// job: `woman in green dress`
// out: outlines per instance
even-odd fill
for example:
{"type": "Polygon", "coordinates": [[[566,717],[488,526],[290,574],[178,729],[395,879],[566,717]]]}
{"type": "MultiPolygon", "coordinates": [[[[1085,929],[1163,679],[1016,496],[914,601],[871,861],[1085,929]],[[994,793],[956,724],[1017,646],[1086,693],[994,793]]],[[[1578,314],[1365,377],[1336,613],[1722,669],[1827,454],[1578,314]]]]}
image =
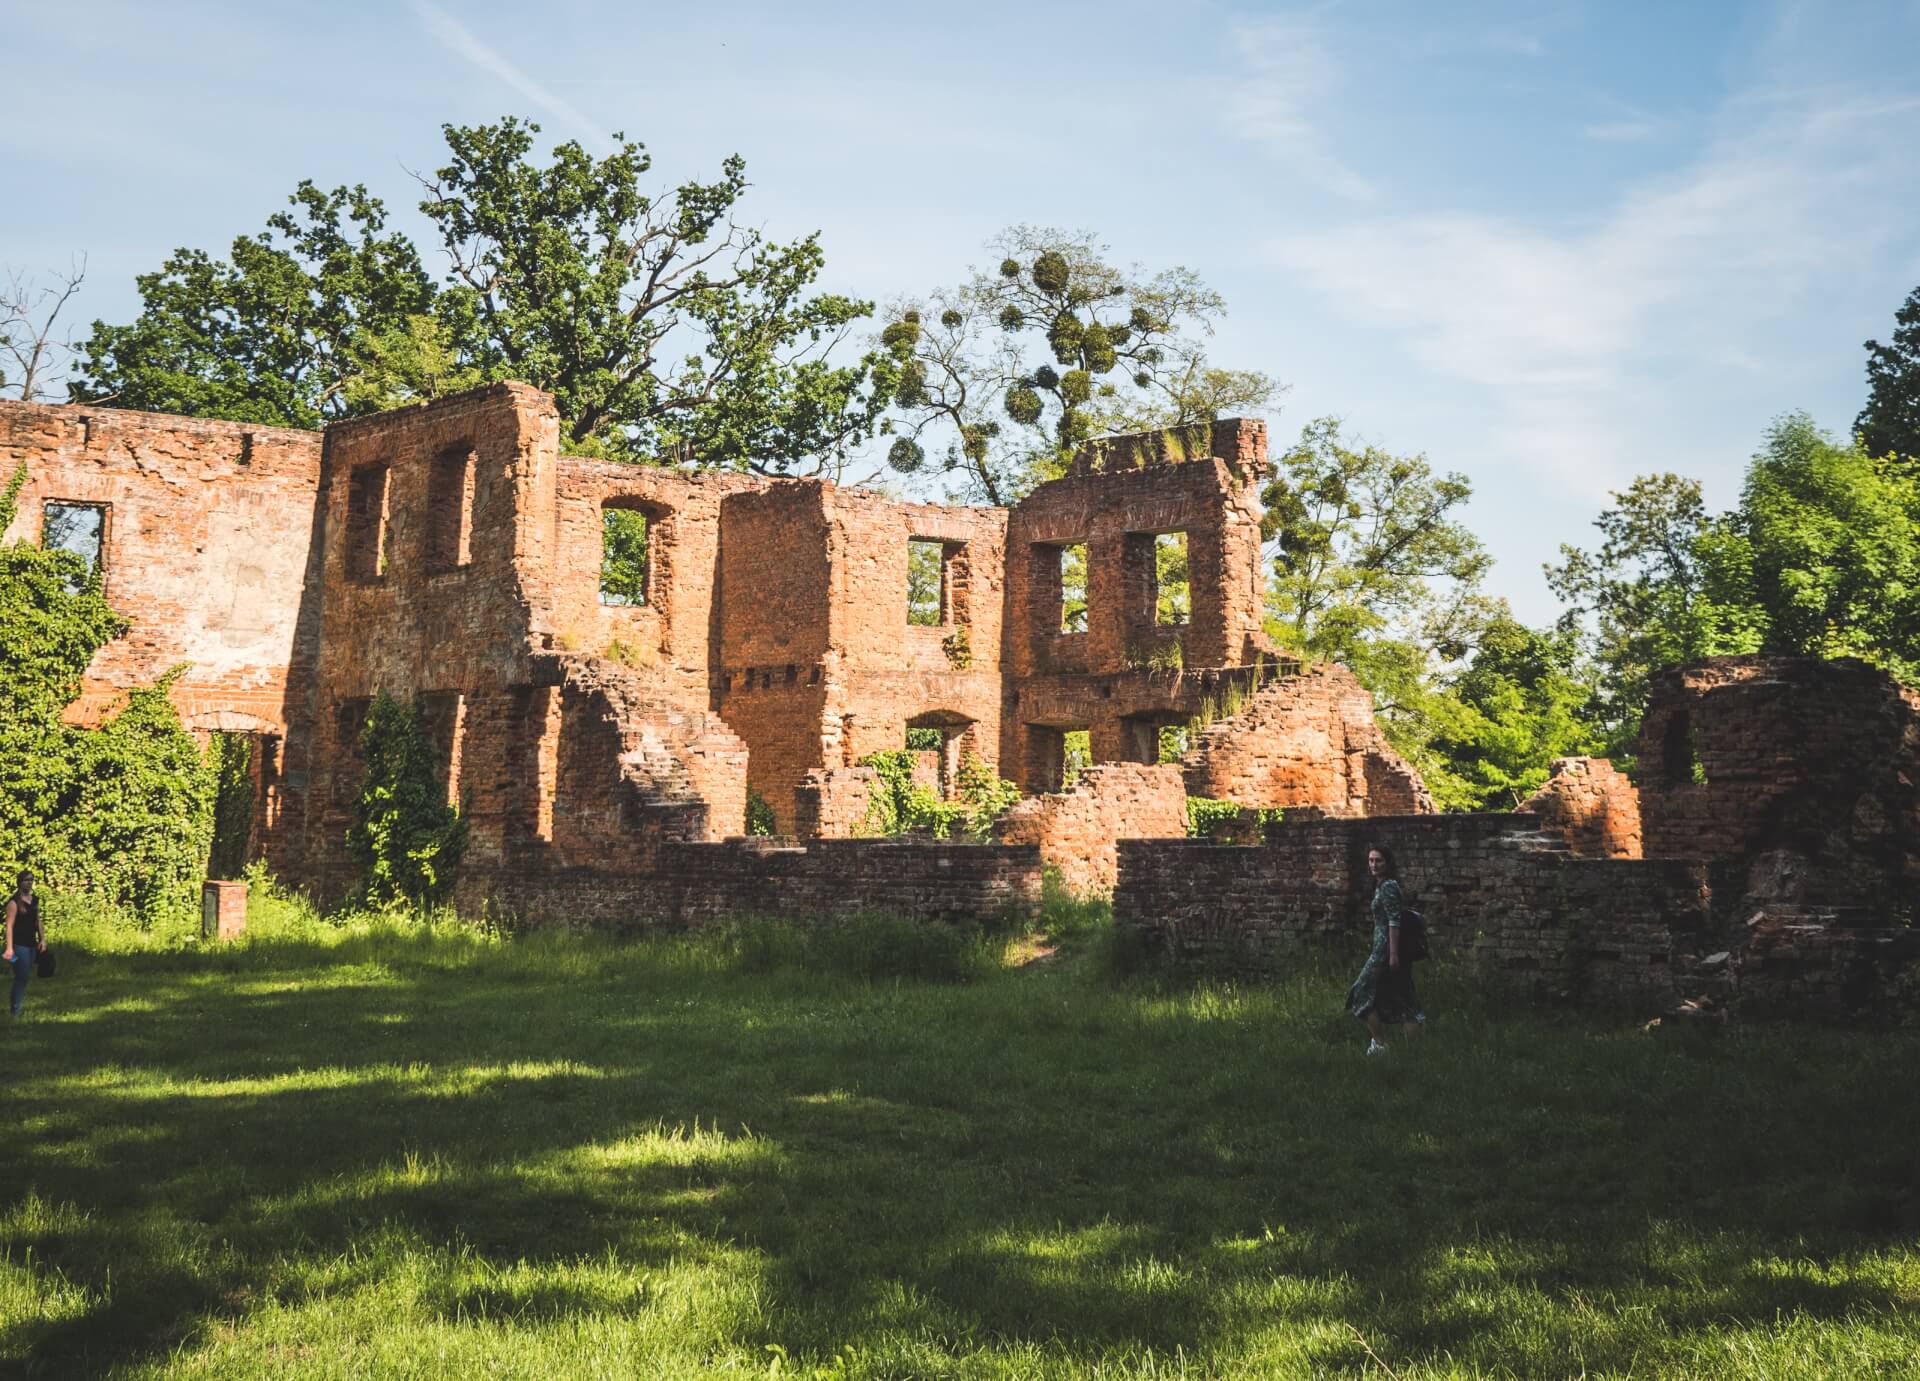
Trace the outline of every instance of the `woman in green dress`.
{"type": "Polygon", "coordinates": [[[1381,1039],[1386,1025],[1398,1024],[1411,1035],[1425,1019],[1413,987],[1412,958],[1401,953],[1401,934],[1404,900],[1392,851],[1383,846],[1371,849],[1367,857],[1368,871],[1375,885],[1369,908],[1374,927],[1372,949],[1346,1000],[1349,1012],[1366,1023],[1370,1037],[1367,1055],[1385,1054],[1389,1046],[1381,1039]]]}

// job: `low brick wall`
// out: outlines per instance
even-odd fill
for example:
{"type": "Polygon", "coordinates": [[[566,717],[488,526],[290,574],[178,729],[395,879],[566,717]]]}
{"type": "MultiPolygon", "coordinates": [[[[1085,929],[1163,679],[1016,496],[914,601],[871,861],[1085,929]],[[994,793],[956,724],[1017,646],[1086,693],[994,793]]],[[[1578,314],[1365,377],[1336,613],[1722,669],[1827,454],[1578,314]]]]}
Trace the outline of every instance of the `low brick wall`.
{"type": "Polygon", "coordinates": [[[663,846],[655,875],[620,875],[590,869],[462,874],[455,900],[462,912],[512,916],[528,926],[636,930],[696,927],[747,914],[779,915],[801,920],[884,912],[930,922],[974,924],[1011,913],[1030,914],[1040,901],[1041,863],[1038,847],[862,840],[815,840],[802,844],[776,840],[734,839],[719,843],[676,843],[663,846]]]}
{"type": "Polygon", "coordinates": [[[1665,1005],[1674,999],[1674,950],[1690,955],[1708,923],[1703,869],[1682,861],[1591,861],[1572,858],[1521,815],[1422,815],[1277,823],[1269,827],[1264,844],[1248,847],[1181,840],[1125,840],[1119,844],[1115,918],[1167,959],[1256,973],[1282,971],[1291,957],[1310,947],[1338,944],[1358,952],[1370,937],[1365,855],[1376,844],[1393,849],[1407,893],[1426,916],[1436,954],[1458,958],[1489,979],[1539,997],[1665,1005]]]}
{"type": "Polygon", "coordinates": [[[1114,763],[1087,768],[1070,790],[1027,798],[1016,804],[995,826],[995,839],[1006,844],[1037,846],[1047,867],[1057,868],[1066,886],[1083,895],[1112,892],[1116,876],[1116,842],[1121,838],[1181,837],[1186,833],[1186,791],[1180,766],[1114,763]]]}

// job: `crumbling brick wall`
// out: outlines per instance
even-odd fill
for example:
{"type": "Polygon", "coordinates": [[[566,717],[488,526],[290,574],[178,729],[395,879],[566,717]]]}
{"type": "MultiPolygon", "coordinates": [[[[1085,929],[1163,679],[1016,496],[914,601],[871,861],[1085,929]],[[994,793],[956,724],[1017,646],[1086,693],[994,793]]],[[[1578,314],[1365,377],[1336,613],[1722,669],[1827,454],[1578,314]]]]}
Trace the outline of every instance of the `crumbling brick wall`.
{"type": "Polygon", "coordinates": [[[1046,866],[1057,869],[1065,885],[1080,895],[1111,894],[1116,876],[1116,845],[1121,838],[1182,837],[1186,828],[1186,790],[1178,766],[1113,763],[1089,767],[1068,791],[1025,798],[995,824],[994,838],[1001,843],[1037,845],[1046,866]]]}
{"type": "Polygon", "coordinates": [[[1084,451],[1067,477],[1042,485],[1012,509],[1007,520],[1005,665],[1015,683],[1000,749],[1005,773],[1030,793],[1060,786],[1062,734],[1088,730],[1094,761],[1154,762],[1156,729],[1194,717],[1211,687],[1196,670],[1248,666],[1275,652],[1262,633],[1257,490],[1266,467],[1264,424],[1234,420],[1195,431],[1113,439],[1084,451]],[[1186,624],[1162,624],[1156,620],[1153,540],[1162,533],[1186,533],[1191,607],[1186,624]],[[1061,559],[1065,548],[1085,546],[1087,624],[1084,632],[1061,632],[1061,559]]]}
{"type": "Polygon", "coordinates": [[[1521,812],[1538,816],[1541,826],[1561,836],[1576,856],[1586,858],[1637,858],[1643,856],[1639,794],[1633,783],[1606,759],[1573,757],[1556,759],[1550,765],[1548,782],[1516,808],[1521,812]]]}
{"type": "Polygon", "coordinates": [[[803,844],[762,840],[730,840],[723,843],[664,845],[654,875],[624,875],[596,867],[492,874],[470,871],[462,876],[455,902],[476,910],[483,904],[530,925],[637,930],[701,926],[745,916],[776,915],[801,921],[829,920],[879,912],[931,922],[975,926],[1003,919],[1014,922],[1032,917],[1041,893],[1041,864],[1038,850],[1030,846],[973,845],[923,841],[817,840],[803,844]]]}
{"type": "Polygon", "coordinates": [[[1334,816],[1429,813],[1435,807],[1416,771],[1389,745],[1374,720],[1372,696],[1346,668],[1332,663],[1293,668],[1259,688],[1238,712],[1206,726],[1183,761],[1188,793],[1260,808],[1312,807],[1334,816]]]}
{"type": "Polygon", "coordinates": [[[127,635],[101,648],[86,671],[80,698],[68,711],[73,723],[95,725],[127,688],[152,684],[176,665],[187,668],[170,695],[189,729],[251,734],[263,773],[255,816],[263,852],[280,868],[296,862],[303,832],[309,708],[306,698],[317,656],[320,602],[316,504],[321,482],[321,438],[301,431],[100,408],[0,402],[0,485],[24,463],[27,478],[14,521],[0,540],[39,540],[48,503],[97,506],[103,519],[101,559],[106,600],[132,623],[127,635]]]}
{"type": "Polygon", "coordinates": [[[1462,962],[1491,982],[1545,999],[1622,1002],[1657,1008],[1674,1001],[1673,937],[1693,938],[1706,925],[1704,874],[1696,862],[1579,861],[1539,833],[1533,818],[1517,815],[1433,815],[1368,819],[1326,819],[1272,824],[1262,845],[1240,848],[1203,841],[1151,840],[1120,842],[1115,921],[1166,958],[1256,973],[1282,972],[1301,952],[1333,942],[1358,955],[1369,939],[1367,851],[1383,845],[1395,853],[1404,888],[1426,918],[1436,952],[1462,962]]]}
{"type": "Polygon", "coordinates": [[[1861,661],[1725,656],[1663,673],[1652,684],[1640,745],[1640,788],[1646,852],[1651,857],[1693,857],[1724,861],[1721,891],[1758,900],[1857,906],[1879,914],[1878,923],[1906,923],[1920,880],[1920,695],[1861,661]]]}

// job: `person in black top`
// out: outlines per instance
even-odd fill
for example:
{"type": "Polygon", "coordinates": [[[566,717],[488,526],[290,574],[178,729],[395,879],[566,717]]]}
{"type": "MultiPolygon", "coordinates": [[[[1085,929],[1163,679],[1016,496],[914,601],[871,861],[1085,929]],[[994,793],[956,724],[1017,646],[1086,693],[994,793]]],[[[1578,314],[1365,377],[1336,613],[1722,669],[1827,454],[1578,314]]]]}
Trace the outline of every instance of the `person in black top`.
{"type": "Polygon", "coordinates": [[[13,1018],[20,1015],[25,995],[39,952],[45,948],[45,935],[41,924],[39,903],[34,891],[34,879],[31,871],[23,871],[19,876],[15,892],[6,902],[4,914],[5,959],[13,968],[10,1011],[13,1018]]]}

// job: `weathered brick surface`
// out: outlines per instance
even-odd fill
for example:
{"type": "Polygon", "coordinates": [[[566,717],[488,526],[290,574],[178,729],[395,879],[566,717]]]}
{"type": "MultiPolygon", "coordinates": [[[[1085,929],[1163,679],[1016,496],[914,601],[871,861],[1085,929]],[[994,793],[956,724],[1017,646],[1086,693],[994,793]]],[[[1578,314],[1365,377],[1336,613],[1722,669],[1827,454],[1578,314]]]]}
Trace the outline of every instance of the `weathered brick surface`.
{"type": "Polygon", "coordinates": [[[541,872],[465,873],[455,898],[463,909],[510,915],[532,926],[586,926],[633,930],[693,927],[754,914],[825,920],[881,911],[935,922],[971,925],[1006,916],[1028,917],[1039,902],[1041,879],[1040,853],[1034,847],[864,840],[779,841],[738,839],[716,844],[671,844],[664,847],[654,876],[631,876],[596,868],[570,868],[541,872]]]}
{"type": "Polygon", "coordinates": [[[1884,914],[1912,906],[1920,884],[1920,695],[1860,661],[1747,657],[1712,659],[1660,675],[1652,687],[1640,745],[1640,783],[1646,854],[1657,857],[1701,857],[1739,864],[1743,895],[1764,900],[1859,906],[1882,912],[1881,924],[1907,921],[1912,914],[1884,914]]]}
{"type": "Polygon", "coordinates": [[[1334,816],[1429,813],[1435,806],[1416,772],[1387,742],[1374,720],[1372,695],[1342,665],[1320,664],[1292,669],[1261,686],[1238,713],[1206,726],[1183,761],[1188,793],[1260,808],[1312,807],[1334,816]]]}
{"type": "Polygon", "coordinates": [[[310,684],[317,658],[321,588],[316,527],[322,470],[320,436],[300,431],[94,408],[0,402],[0,484],[25,462],[28,475],[14,522],[0,540],[39,540],[46,503],[99,504],[105,511],[103,554],[106,598],[133,626],[95,656],[69,719],[96,724],[127,688],[151,684],[177,664],[188,668],[171,693],[188,728],[255,734],[267,769],[259,816],[268,823],[262,846],[275,867],[291,869],[299,856],[290,843],[302,829],[310,684]]]}
{"type": "Polygon", "coordinates": [[[1197,960],[1255,972],[1280,972],[1303,949],[1334,943],[1360,951],[1370,933],[1366,853],[1381,844],[1394,851],[1408,896],[1426,917],[1436,953],[1461,959],[1488,979],[1521,992],[1551,999],[1626,1001],[1648,1006],[1671,1003],[1673,936],[1694,937],[1707,922],[1702,867],[1689,862],[1592,862],[1575,859],[1521,815],[1422,815],[1397,817],[1285,821],[1268,827],[1266,842],[1252,847],[1174,840],[1120,841],[1116,923],[1140,934],[1152,949],[1177,962],[1197,960]]]}
{"type": "MultiPolygon", "coordinates": [[[[419,700],[447,763],[447,793],[466,810],[473,876],[659,878],[708,856],[676,851],[741,831],[749,783],[765,797],[781,830],[844,837],[861,829],[872,787],[858,760],[904,746],[909,729],[938,730],[944,743],[917,766],[929,785],[948,790],[969,755],[1036,790],[1058,781],[1064,732],[1087,727],[1097,762],[1153,764],[1161,725],[1186,721],[1234,687],[1293,672],[1261,635],[1257,486],[1266,469],[1264,427],[1242,422],[1100,442],[1012,510],[905,503],[828,484],[611,464],[560,454],[553,399],[524,385],[502,384],[305,434],[98,410],[0,405],[5,455],[31,462],[24,524],[49,497],[108,504],[107,593],[136,627],[95,659],[79,714],[187,659],[195,668],[175,691],[191,726],[262,734],[260,847],[285,875],[335,889],[349,873],[342,840],[363,775],[357,733],[374,696],[419,700]],[[649,528],[644,599],[609,606],[600,593],[603,519],[609,506],[643,512],[649,528]],[[1154,535],[1187,534],[1191,614],[1179,627],[1154,622],[1154,535]],[[1059,546],[1084,541],[1090,550],[1088,632],[1059,635],[1059,546]],[[941,546],[941,623],[908,623],[908,560],[913,540],[941,546]]],[[[1417,779],[1372,744],[1365,696],[1346,693],[1304,734],[1277,713],[1242,720],[1246,759],[1286,757],[1304,787],[1278,801],[1344,811],[1418,804],[1417,779]]],[[[1076,797],[1031,808],[1028,825],[1089,886],[1110,881],[1112,841],[1122,833],[1182,830],[1172,770],[1098,775],[1076,797]],[[1154,791],[1104,789],[1136,776],[1154,791]]]]}
{"type": "Polygon", "coordinates": [[[1574,757],[1557,759],[1550,764],[1549,781],[1516,808],[1521,812],[1537,816],[1541,827],[1559,835],[1576,856],[1586,858],[1638,858],[1644,856],[1638,791],[1632,782],[1606,759],[1574,757]]]}
{"type": "Polygon", "coordinates": [[[1063,883],[1082,895],[1111,893],[1115,884],[1117,840],[1125,838],[1179,837],[1186,829],[1186,789],[1178,766],[1113,763],[1089,767],[1068,791],[1025,798],[997,823],[994,833],[1000,843],[1037,845],[1046,866],[1058,869],[1063,883]]]}

